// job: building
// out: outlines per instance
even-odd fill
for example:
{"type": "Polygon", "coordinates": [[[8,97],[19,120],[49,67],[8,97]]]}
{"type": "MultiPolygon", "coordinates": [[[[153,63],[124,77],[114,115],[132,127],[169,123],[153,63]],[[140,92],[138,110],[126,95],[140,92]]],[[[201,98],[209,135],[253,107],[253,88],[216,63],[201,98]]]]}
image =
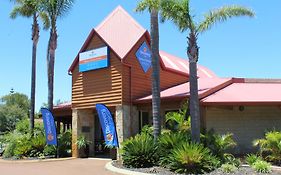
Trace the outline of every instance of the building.
{"type": "MultiPolygon", "coordinates": [[[[72,122],[73,144],[82,133],[94,143],[90,146],[90,154],[94,156],[103,151],[100,147],[103,137],[94,104],[102,103],[108,106],[115,120],[119,142],[133,135],[137,134],[143,125],[152,123],[151,104],[151,69],[147,60],[140,58],[139,51],[149,52],[150,33],[137,23],[120,5],[98,26],[92,30],[69,69],[69,73],[72,77],[72,102],[53,108],[58,123],[63,122],[65,127],[70,127],[68,123],[72,122]],[[90,57],[93,51],[107,55],[102,55],[92,63],[84,59],[90,57]]],[[[212,128],[219,133],[231,132],[238,143],[237,153],[252,151],[252,140],[263,136],[265,130],[274,128],[281,129],[281,80],[268,80],[229,78],[218,78],[211,70],[199,65],[198,70],[199,92],[201,113],[202,129],[208,130],[212,128]]],[[[162,117],[169,111],[178,110],[189,97],[189,85],[188,80],[189,72],[187,60],[179,58],[161,50],[160,55],[161,112],[162,117]]],[[[73,156],[78,157],[79,153],[76,144],[72,146],[73,156]]]]}

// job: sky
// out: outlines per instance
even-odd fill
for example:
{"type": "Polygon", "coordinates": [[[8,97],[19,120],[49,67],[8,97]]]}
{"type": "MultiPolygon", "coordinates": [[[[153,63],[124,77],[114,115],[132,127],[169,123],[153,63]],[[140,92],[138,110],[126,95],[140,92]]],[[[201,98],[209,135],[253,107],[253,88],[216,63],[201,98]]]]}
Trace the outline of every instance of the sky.
{"type": "MultiPolygon", "coordinates": [[[[215,25],[211,30],[199,36],[200,55],[199,56],[199,64],[208,67],[220,77],[272,78],[281,78],[281,21],[281,0],[275,0],[262,1],[252,0],[191,0],[192,13],[198,21],[202,20],[205,13],[212,9],[231,4],[239,4],[250,8],[255,11],[257,17],[253,18],[244,17],[232,19],[224,23],[215,25]]],[[[58,100],[67,101],[71,101],[71,77],[68,73],[68,69],[86,39],[92,28],[96,27],[110,12],[120,5],[145,28],[149,31],[150,27],[149,13],[139,13],[134,12],[138,0],[85,0],[81,1],[76,0],[75,4],[68,14],[58,20],[58,47],[56,53],[55,67],[54,102],[58,100]]],[[[7,0],[1,0],[0,6],[0,97],[9,93],[11,87],[17,92],[23,93],[30,96],[31,58],[32,45],[31,36],[31,26],[32,20],[20,17],[14,20],[9,18],[9,14],[14,6],[14,4],[7,0]]],[[[37,112],[43,104],[47,102],[48,90],[47,91],[46,55],[49,32],[41,29],[37,52],[36,106],[37,112]]],[[[160,49],[180,57],[186,58],[186,49],[187,43],[186,39],[187,33],[180,33],[176,27],[170,22],[160,24],[160,49]]]]}

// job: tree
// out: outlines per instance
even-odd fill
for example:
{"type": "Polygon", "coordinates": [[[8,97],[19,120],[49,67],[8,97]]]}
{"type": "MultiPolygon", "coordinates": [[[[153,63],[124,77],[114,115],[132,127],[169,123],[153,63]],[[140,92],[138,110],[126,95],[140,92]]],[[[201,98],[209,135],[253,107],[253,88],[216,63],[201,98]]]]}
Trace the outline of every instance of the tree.
{"type": "Polygon", "coordinates": [[[150,13],[151,27],[151,38],[152,68],[152,102],[153,124],[153,129],[154,140],[155,142],[161,132],[161,127],[160,106],[160,76],[159,72],[160,68],[159,61],[159,33],[158,14],[160,6],[160,0],[142,0],[137,6],[136,11],[143,11],[147,9],[150,13]]]}
{"type": "Polygon", "coordinates": [[[27,117],[28,113],[29,106],[30,102],[27,96],[23,94],[17,93],[11,93],[11,94],[1,97],[0,114],[0,132],[12,131],[15,127],[17,122],[27,117]]]}
{"type": "Polygon", "coordinates": [[[161,11],[162,21],[170,20],[178,27],[181,32],[188,31],[187,41],[188,45],[187,50],[187,55],[189,59],[189,65],[190,99],[191,130],[192,140],[196,142],[200,142],[200,120],[199,105],[198,92],[197,69],[197,64],[199,56],[198,38],[199,34],[201,34],[210,29],[216,24],[220,22],[223,22],[233,17],[245,16],[254,17],[254,12],[247,8],[240,6],[236,5],[228,6],[224,6],[218,9],[212,10],[205,15],[202,21],[197,22],[192,14],[191,15],[189,0],[161,0],[161,11]]]}
{"type": "Polygon", "coordinates": [[[15,0],[13,1],[17,4],[16,5],[13,9],[10,15],[11,18],[14,19],[19,16],[27,17],[28,18],[32,18],[33,22],[32,27],[32,36],[31,38],[33,43],[32,50],[32,58],[31,85],[31,93],[30,114],[30,126],[31,132],[33,132],[34,126],[35,103],[35,97],[36,77],[36,58],[37,46],[39,38],[39,30],[38,17],[40,17],[43,22],[44,26],[44,30],[45,29],[49,28],[49,24],[47,18],[46,19],[46,14],[41,11],[40,10],[40,1],[36,0],[15,0]]]}
{"type": "Polygon", "coordinates": [[[57,31],[57,19],[64,16],[71,8],[74,2],[74,0],[42,0],[42,9],[47,15],[48,20],[50,23],[50,37],[48,42],[47,55],[47,62],[48,82],[48,106],[49,110],[53,111],[53,99],[54,79],[54,72],[55,56],[55,52],[57,48],[57,40],[58,36],[57,31]]]}

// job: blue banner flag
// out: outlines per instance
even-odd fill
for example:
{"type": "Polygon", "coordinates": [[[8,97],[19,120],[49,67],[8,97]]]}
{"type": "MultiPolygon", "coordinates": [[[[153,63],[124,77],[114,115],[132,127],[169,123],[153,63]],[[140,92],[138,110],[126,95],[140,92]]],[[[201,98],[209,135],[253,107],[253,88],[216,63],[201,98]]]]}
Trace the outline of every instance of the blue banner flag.
{"type": "Polygon", "coordinates": [[[107,146],[111,146],[118,147],[118,142],[117,135],[115,127],[112,116],[110,112],[106,106],[102,104],[96,104],[96,109],[98,113],[99,119],[102,129],[105,141],[107,146]]]}
{"type": "Polygon", "coordinates": [[[52,114],[49,110],[45,108],[41,108],[41,112],[43,117],[44,128],[45,130],[46,140],[48,145],[53,145],[57,146],[57,141],[56,128],[53,115],[52,114]]]}

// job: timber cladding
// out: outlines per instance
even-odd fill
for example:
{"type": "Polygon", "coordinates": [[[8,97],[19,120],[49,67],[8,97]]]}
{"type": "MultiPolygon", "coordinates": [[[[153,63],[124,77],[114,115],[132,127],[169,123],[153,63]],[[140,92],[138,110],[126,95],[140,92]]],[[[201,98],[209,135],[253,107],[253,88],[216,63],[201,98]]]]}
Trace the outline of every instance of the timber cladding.
{"type": "MultiPolygon", "coordinates": [[[[109,67],[101,69],[80,73],[78,63],[75,67],[72,73],[72,108],[81,109],[94,108],[96,103],[102,103],[110,107],[124,104],[125,105],[131,104],[134,100],[151,94],[151,74],[152,70],[151,68],[145,73],[135,55],[136,52],[144,41],[148,43],[146,35],[143,35],[124,59],[122,60],[110,49],[109,67]]],[[[161,90],[163,90],[188,81],[189,77],[166,70],[160,65],[160,84],[161,90]]],[[[105,42],[97,35],[95,34],[84,51],[86,51],[101,47],[106,45],[105,42]]]]}
{"type": "MultiPolygon", "coordinates": [[[[148,46],[150,44],[144,35],[136,44],[123,61],[125,64],[123,70],[126,70],[126,72],[123,72],[123,88],[127,88],[123,90],[124,95],[127,94],[131,94],[132,101],[133,100],[149,95],[151,95],[151,88],[152,90],[151,83],[151,76],[152,70],[151,68],[145,73],[135,55],[135,54],[143,42],[146,42],[148,46]],[[128,84],[131,84],[131,89],[128,89],[128,84]],[[131,77],[129,79],[128,76],[130,73],[131,77]],[[126,65],[130,65],[131,69],[127,66],[126,65]],[[130,93],[128,92],[131,91],[130,93]]],[[[160,66],[160,86],[161,90],[162,90],[184,83],[188,81],[188,77],[165,70],[164,70],[162,66],[160,66]]],[[[126,98],[128,95],[123,99],[125,103],[130,101],[129,100],[131,99],[126,98]]]]}
{"type": "MultiPolygon", "coordinates": [[[[80,73],[79,70],[79,65],[77,64],[72,74],[72,108],[81,109],[90,108],[94,108],[96,103],[103,103],[108,106],[113,106],[120,105],[122,101],[122,66],[120,60],[114,52],[110,51],[110,60],[109,67],[101,69],[80,73]]],[[[87,48],[85,51],[91,50],[95,48],[98,48],[106,44],[96,35],[94,35],[87,48]]]]}

